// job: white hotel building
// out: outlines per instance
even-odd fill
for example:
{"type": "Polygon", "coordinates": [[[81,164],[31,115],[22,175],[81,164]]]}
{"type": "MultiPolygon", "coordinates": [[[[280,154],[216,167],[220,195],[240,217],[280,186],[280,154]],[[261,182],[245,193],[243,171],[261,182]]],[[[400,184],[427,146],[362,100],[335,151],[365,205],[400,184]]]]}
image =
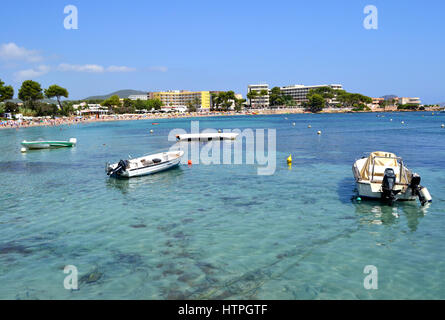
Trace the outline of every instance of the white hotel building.
{"type": "Polygon", "coordinates": [[[270,94],[269,85],[267,84],[251,84],[253,85],[248,85],[248,93],[255,91],[259,94],[258,95],[257,97],[253,99],[248,99],[248,104],[252,106],[252,108],[262,108],[269,107],[269,92],[270,94]],[[268,95],[260,95],[261,91],[266,90],[267,94],[268,95]]]}
{"type": "MultiPolygon", "coordinates": [[[[299,85],[295,85],[280,87],[281,93],[284,95],[288,95],[292,97],[296,104],[307,102],[307,95],[310,90],[319,88],[324,87],[329,87],[335,90],[343,90],[343,86],[340,84],[324,84],[322,85],[315,85],[311,86],[299,85]]],[[[259,96],[258,98],[252,99],[252,107],[269,107],[269,95],[265,96],[259,96]]],[[[259,84],[255,85],[248,85],[248,92],[255,91],[259,92],[263,90],[267,90],[270,95],[271,91],[268,84],[259,84]]]]}
{"type": "Polygon", "coordinates": [[[130,95],[128,98],[131,100],[148,100],[148,94],[144,94],[140,95],[130,95]]]}
{"type": "Polygon", "coordinates": [[[280,89],[283,95],[288,95],[292,97],[293,99],[297,104],[308,101],[307,96],[310,90],[319,88],[324,87],[329,87],[335,90],[343,90],[343,86],[340,84],[332,84],[328,85],[318,85],[310,86],[300,85],[296,85],[281,87],[280,89]]]}
{"type": "Polygon", "coordinates": [[[421,105],[421,101],[419,97],[400,97],[399,99],[399,103],[400,105],[411,104],[421,105]]]}

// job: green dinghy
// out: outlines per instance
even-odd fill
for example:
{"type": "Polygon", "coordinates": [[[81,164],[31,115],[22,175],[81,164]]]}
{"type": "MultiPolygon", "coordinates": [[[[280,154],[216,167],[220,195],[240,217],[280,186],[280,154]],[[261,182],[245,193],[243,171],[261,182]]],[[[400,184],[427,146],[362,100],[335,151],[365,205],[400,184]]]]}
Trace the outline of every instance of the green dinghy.
{"type": "Polygon", "coordinates": [[[77,138],[72,138],[68,141],[26,141],[26,140],[21,143],[23,147],[25,147],[28,149],[45,149],[54,148],[71,147],[75,146],[77,142],[77,138]]]}

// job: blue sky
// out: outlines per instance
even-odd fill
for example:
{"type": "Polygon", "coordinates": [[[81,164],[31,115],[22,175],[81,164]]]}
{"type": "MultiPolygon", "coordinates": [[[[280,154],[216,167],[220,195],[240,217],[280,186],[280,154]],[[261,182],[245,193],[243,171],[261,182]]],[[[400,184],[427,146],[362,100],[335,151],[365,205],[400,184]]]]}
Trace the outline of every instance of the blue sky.
{"type": "Polygon", "coordinates": [[[424,1],[392,0],[282,1],[240,0],[211,1],[135,1],[16,0],[3,3],[0,15],[0,78],[17,90],[23,80],[31,79],[40,82],[44,88],[55,83],[67,88],[74,99],[125,89],[134,89],[150,91],[174,89],[205,90],[233,90],[246,96],[247,84],[265,82],[273,86],[304,84],[341,83],[349,91],[375,96],[394,94],[401,96],[418,96],[426,103],[445,102],[445,1],[438,0],[424,1]],[[64,7],[71,4],[78,8],[79,30],[64,30],[64,7]],[[367,30],[363,27],[364,7],[370,4],[378,8],[378,30],[367,30]]]}

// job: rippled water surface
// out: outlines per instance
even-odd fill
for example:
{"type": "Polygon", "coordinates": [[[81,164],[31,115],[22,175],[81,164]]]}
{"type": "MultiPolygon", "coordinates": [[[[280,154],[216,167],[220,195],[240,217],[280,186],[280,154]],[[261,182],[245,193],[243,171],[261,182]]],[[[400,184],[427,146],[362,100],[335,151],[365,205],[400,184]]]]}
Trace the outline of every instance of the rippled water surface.
{"type": "Polygon", "coordinates": [[[190,129],[190,119],[159,120],[160,125],[154,126],[148,121],[99,123],[57,128],[35,128],[0,131],[0,298],[7,299],[403,299],[445,299],[445,130],[439,126],[445,122],[445,114],[417,113],[382,114],[292,115],[199,118],[201,128],[277,129],[277,166],[274,176],[258,176],[256,165],[182,165],[178,168],[151,176],[125,180],[108,179],[104,171],[104,162],[166,150],[173,144],[166,139],[169,131],[175,128],[190,129]],[[376,202],[356,202],[351,166],[363,153],[378,150],[393,152],[404,158],[406,164],[420,174],[435,201],[424,209],[417,203],[398,203],[392,208],[376,202]],[[20,141],[42,138],[64,139],[78,138],[78,146],[70,149],[44,150],[20,154],[20,141]],[[79,291],[64,290],[64,265],[75,265],[79,272],[79,291]],[[378,267],[378,290],[365,290],[363,285],[365,265],[378,267]],[[290,153],[294,157],[291,170],[285,162],[290,153]]]}

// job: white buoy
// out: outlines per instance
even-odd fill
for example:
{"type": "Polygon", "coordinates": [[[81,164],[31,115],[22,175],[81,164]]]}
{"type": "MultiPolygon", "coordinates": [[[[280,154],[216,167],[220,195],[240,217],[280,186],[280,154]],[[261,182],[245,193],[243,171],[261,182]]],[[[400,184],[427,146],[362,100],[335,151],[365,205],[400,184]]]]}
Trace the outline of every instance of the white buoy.
{"type": "Polygon", "coordinates": [[[442,123],[441,128],[445,128],[445,124],[443,124],[442,123]]]}
{"type": "Polygon", "coordinates": [[[24,147],[22,147],[21,150],[22,153],[26,153],[27,149],[24,147]]]}
{"type": "Polygon", "coordinates": [[[150,133],[153,133],[155,131],[151,130],[150,129],[150,133]]]}
{"type": "Polygon", "coordinates": [[[393,120],[394,119],[390,119],[391,123],[393,120]]]}
{"type": "Polygon", "coordinates": [[[294,126],[297,124],[294,122],[291,124],[294,126]]]}
{"type": "Polygon", "coordinates": [[[308,128],[311,128],[311,125],[308,125],[308,128]]]}
{"type": "Polygon", "coordinates": [[[404,124],[406,122],[402,121],[401,124],[404,124]]]}
{"type": "Polygon", "coordinates": [[[220,129],[219,128],[218,133],[221,133],[223,131],[220,129]]]}
{"type": "Polygon", "coordinates": [[[317,133],[318,135],[322,135],[320,134],[323,132],[319,131],[317,133]]]}

